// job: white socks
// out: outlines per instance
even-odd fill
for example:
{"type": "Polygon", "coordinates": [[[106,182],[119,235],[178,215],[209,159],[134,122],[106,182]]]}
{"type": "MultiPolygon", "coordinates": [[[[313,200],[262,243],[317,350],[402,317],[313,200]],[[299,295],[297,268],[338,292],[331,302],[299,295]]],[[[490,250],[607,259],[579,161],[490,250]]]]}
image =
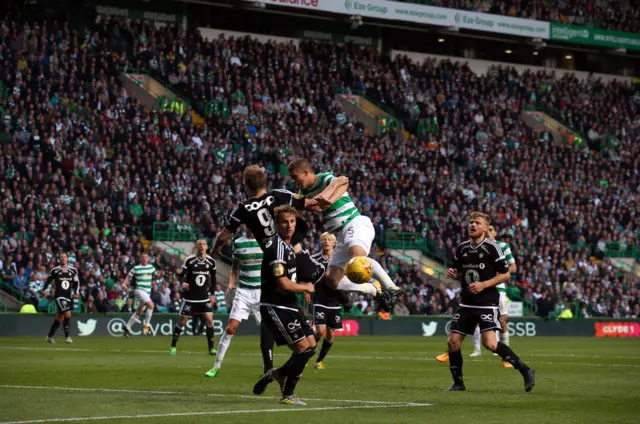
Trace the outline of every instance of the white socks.
{"type": "Polygon", "coordinates": [[[391,279],[387,273],[377,261],[371,258],[368,258],[371,263],[373,267],[373,274],[375,278],[379,281],[384,288],[395,288],[396,286],[391,279]]]}
{"type": "Polygon", "coordinates": [[[472,337],[473,342],[474,346],[474,352],[481,352],[481,335],[479,327],[476,327],[472,337]]]}
{"type": "Polygon", "coordinates": [[[153,310],[148,308],[147,308],[144,313],[144,318],[143,323],[144,327],[149,326],[153,312],[153,310]]]}
{"type": "Polygon", "coordinates": [[[138,312],[136,311],[134,311],[129,320],[127,323],[127,326],[130,330],[134,324],[139,323],[140,323],[140,321],[136,313],[138,312]]]}
{"type": "Polygon", "coordinates": [[[504,333],[500,333],[500,339],[499,337],[500,342],[501,342],[506,345],[509,346],[509,333],[508,331],[504,333]]]}
{"type": "Polygon", "coordinates": [[[214,366],[219,368],[221,365],[232,338],[234,336],[228,335],[225,331],[219,341],[216,357],[216,360],[214,366]]]}
{"type": "Polygon", "coordinates": [[[366,283],[360,284],[354,283],[345,276],[343,276],[338,285],[337,289],[349,292],[357,292],[372,295],[374,296],[377,295],[377,289],[370,283],[366,283]]]}

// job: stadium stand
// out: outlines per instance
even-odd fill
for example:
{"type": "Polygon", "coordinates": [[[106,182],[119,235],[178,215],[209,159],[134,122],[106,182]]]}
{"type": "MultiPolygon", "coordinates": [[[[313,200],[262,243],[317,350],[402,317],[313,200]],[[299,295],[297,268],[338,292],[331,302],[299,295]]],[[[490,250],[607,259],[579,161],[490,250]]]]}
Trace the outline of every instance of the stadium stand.
{"type": "MultiPolygon", "coordinates": [[[[584,315],[640,316],[637,280],[613,267],[607,254],[607,242],[630,247],[638,244],[640,168],[638,102],[629,86],[538,73],[520,75],[508,68],[496,68],[486,76],[475,75],[463,63],[437,62],[414,63],[405,58],[391,59],[369,49],[301,41],[300,46],[242,38],[204,39],[194,31],[183,36],[177,27],[108,20],[79,32],[57,22],[27,22],[7,15],[2,22],[3,95],[1,148],[2,234],[3,288],[22,298],[36,299],[41,309],[49,308],[38,297],[45,271],[52,268],[57,250],[68,250],[83,278],[83,309],[93,312],[127,309],[129,301],[119,286],[128,268],[153,237],[154,222],[193,224],[205,238],[211,239],[221,227],[224,217],[242,195],[239,175],[245,165],[256,162],[267,169],[272,187],[287,186],[286,162],[297,156],[310,156],[319,167],[350,177],[352,196],[374,222],[378,235],[376,246],[385,249],[385,232],[418,233],[443,262],[449,261],[469,210],[484,209],[494,216],[502,239],[513,246],[520,270],[509,287],[511,297],[523,299],[537,314],[547,316],[574,302],[584,303],[584,315]],[[124,88],[119,77],[121,70],[149,74],[190,100],[193,110],[205,118],[204,126],[195,126],[192,115],[165,108],[147,109],[124,88]],[[413,134],[391,129],[382,135],[366,131],[355,115],[348,115],[334,96],[337,92],[364,93],[396,114],[413,134]],[[551,143],[544,133],[535,133],[520,120],[520,112],[527,108],[545,108],[589,136],[587,150],[551,143]],[[419,125],[426,119],[437,124],[427,130],[419,125]]],[[[401,310],[414,314],[450,313],[457,302],[457,290],[388,254],[383,261],[406,291],[401,310]]],[[[175,274],[178,258],[151,252],[159,272],[152,299],[168,309],[180,291],[175,274]]],[[[314,217],[309,234],[318,234],[322,224],[314,217]]],[[[369,300],[362,299],[364,313],[376,313],[369,300]]],[[[317,240],[310,235],[304,244],[315,247],[317,240]]]]}

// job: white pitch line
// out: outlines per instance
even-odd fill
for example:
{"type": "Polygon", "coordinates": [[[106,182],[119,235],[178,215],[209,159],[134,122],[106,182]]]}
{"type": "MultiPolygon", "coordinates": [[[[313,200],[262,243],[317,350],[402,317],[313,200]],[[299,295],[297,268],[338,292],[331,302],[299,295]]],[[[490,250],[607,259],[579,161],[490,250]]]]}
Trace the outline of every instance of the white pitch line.
{"type": "MultiPolygon", "coordinates": [[[[134,353],[143,353],[166,354],[166,350],[104,349],[61,348],[28,347],[18,346],[0,346],[0,350],[21,350],[58,351],[95,352],[134,353]]],[[[419,356],[423,353],[419,353],[414,357],[388,356],[371,356],[349,355],[331,355],[331,358],[338,359],[355,359],[376,360],[374,359],[389,360],[425,361],[427,362],[434,361],[435,355],[433,358],[429,357],[419,356]]],[[[554,362],[530,361],[525,362],[533,364],[556,365],[568,365],[592,367],[640,368],[639,364],[609,364],[597,363],[575,362],[554,362]]],[[[260,356],[259,354],[247,353],[237,353],[233,356],[245,356],[256,357],[260,356]]],[[[549,355],[538,355],[534,354],[528,355],[525,352],[524,358],[540,356],[538,357],[551,356],[549,355]]],[[[478,359],[472,359],[471,362],[491,362],[490,360],[478,359]]],[[[619,357],[619,359],[640,359],[640,357],[619,357]]],[[[195,352],[181,351],[181,354],[199,354],[195,352]]],[[[290,356],[287,354],[273,354],[276,356],[290,356]]],[[[584,356],[584,358],[594,358],[589,356],[584,356]]],[[[560,355],[563,356],[571,356],[569,355],[560,355]]],[[[578,356],[573,357],[578,359],[578,356]]],[[[428,354],[433,355],[433,353],[428,354]]]]}
{"type": "MultiPolygon", "coordinates": [[[[138,393],[162,395],[200,395],[210,397],[223,397],[227,398],[231,397],[245,399],[280,399],[280,397],[233,394],[207,393],[188,392],[180,391],[160,391],[132,389],[98,388],[79,388],[73,387],[51,386],[17,385],[0,385],[0,388],[35,390],[58,390],[65,391],[88,392],[125,393],[138,393]]],[[[304,398],[310,401],[317,401],[343,403],[357,403],[384,406],[398,405],[399,402],[364,400],[340,399],[312,398],[304,398]]],[[[414,406],[430,406],[430,404],[422,403],[418,403],[404,402],[403,405],[414,406]]]]}
{"type": "Polygon", "coordinates": [[[170,413],[144,414],[132,415],[107,416],[85,417],[39,419],[33,420],[11,421],[0,422],[0,424],[33,424],[55,422],[97,421],[102,420],[127,419],[161,418],[166,417],[200,416],[217,415],[249,414],[262,413],[295,412],[318,411],[343,410],[352,409],[369,409],[394,407],[405,407],[432,406],[429,404],[419,404],[397,403],[390,405],[370,405],[348,406],[319,407],[305,408],[277,408],[249,410],[198,412],[170,413]]]}

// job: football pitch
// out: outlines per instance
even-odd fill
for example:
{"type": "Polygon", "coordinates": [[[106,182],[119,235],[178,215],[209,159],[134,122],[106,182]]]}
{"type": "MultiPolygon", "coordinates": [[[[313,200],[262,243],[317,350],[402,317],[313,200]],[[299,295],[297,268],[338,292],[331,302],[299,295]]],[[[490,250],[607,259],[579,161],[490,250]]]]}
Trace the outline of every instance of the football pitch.
{"type": "MultiPolygon", "coordinates": [[[[308,404],[304,407],[280,406],[277,382],[271,384],[263,396],[252,396],[251,391],[262,369],[257,337],[238,336],[233,339],[219,377],[212,379],[203,377],[214,359],[206,353],[205,337],[181,337],[175,358],[168,354],[169,337],[137,337],[132,339],[99,337],[76,338],[74,345],[66,345],[59,335],[55,345],[46,344],[43,338],[0,338],[0,424],[72,422],[139,423],[190,423],[213,422],[238,423],[454,423],[637,423],[640,415],[640,340],[580,338],[512,338],[511,346],[537,373],[536,388],[530,393],[525,393],[521,376],[516,370],[502,368],[500,359],[485,351],[480,358],[469,358],[471,339],[463,347],[466,392],[443,392],[451,383],[448,365],[437,363],[434,358],[445,346],[445,337],[388,337],[338,338],[325,362],[327,369],[315,371],[309,364],[297,389],[297,395],[308,404]]],[[[277,348],[275,365],[283,364],[288,355],[286,348],[277,348]]]]}

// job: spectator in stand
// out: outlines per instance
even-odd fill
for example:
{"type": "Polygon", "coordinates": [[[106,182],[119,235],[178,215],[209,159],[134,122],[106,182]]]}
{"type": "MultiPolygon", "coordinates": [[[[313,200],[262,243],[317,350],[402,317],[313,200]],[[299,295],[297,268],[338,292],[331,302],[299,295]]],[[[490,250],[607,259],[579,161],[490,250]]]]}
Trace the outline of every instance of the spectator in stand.
{"type": "Polygon", "coordinates": [[[393,308],[393,314],[399,316],[406,316],[410,315],[410,312],[406,305],[406,302],[405,297],[399,296],[393,308]]]}

